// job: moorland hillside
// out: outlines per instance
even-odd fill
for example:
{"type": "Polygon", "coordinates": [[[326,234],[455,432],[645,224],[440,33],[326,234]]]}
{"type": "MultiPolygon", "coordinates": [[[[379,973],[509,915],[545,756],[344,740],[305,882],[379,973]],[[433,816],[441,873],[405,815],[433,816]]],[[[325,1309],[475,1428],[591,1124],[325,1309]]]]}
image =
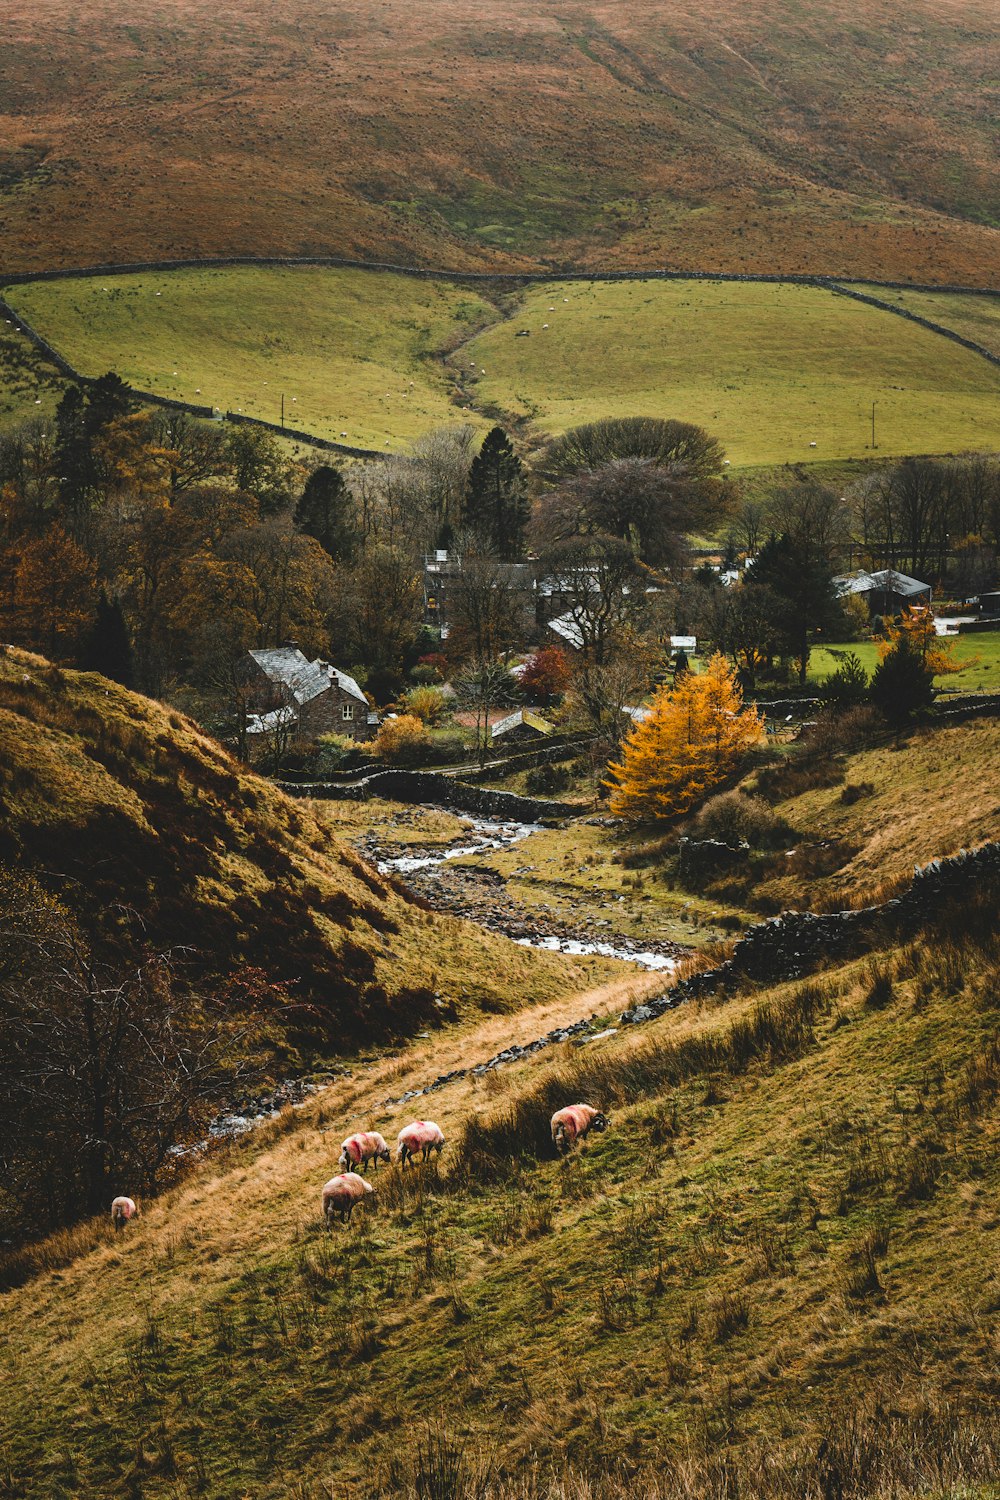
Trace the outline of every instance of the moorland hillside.
{"type": "Polygon", "coordinates": [[[231,253],[328,254],[475,270],[570,265],[847,274],[938,283],[995,284],[1000,201],[993,140],[997,47],[994,7],[985,0],[914,0],[902,13],[893,0],[767,0],[617,5],[564,0],[553,8],[516,0],[497,22],[467,0],[431,0],[420,8],[361,0],[332,12],[324,0],[305,0],[284,18],[265,0],[207,5],[201,0],[144,0],[123,19],[115,0],[52,0],[42,29],[30,0],[11,0],[0,70],[0,204],[6,270],[231,253]]]}
{"type": "Polygon", "coordinates": [[[328,1049],[364,1039],[373,1045],[447,1016],[453,1019],[484,1003],[495,1009],[511,1006],[526,992],[539,999],[579,987],[589,972],[552,955],[534,953],[463,923],[428,912],[404,890],[376,873],[300,803],[293,802],[241,764],[190,720],[99,675],[61,669],[25,652],[6,647],[0,654],[0,865],[31,873],[73,913],[94,943],[117,950],[181,950],[190,973],[222,981],[249,969],[286,988],[294,1001],[297,1028],[328,1049]]]}
{"type": "MultiPolygon", "coordinates": [[[[448,1082],[427,1105],[449,1141],[440,1168],[379,1171],[374,1210],[328,1232],[318,1196],[349,1130],[376,1127],[392,1139],[415,1105],[390,1101],[455,1061],[448,1038],[327,1089],[306,1106],[217,1153],[118,1238],[98,1222],[37,1247],[34,1279],[2,1298],[9,1394],[2,1418],[7,1495],[401,1496],[731,1497],[992,1496],[996,1470],[997,1098],[995,890],[988,891],[903,945],[887,933],[871,953],[794,983],[686,1004],[647,1026],[537,1053],[500,1072],[448,1082]],[[548,1141],[548,1114],[578,1097],[608,1108],[612,1127],[560,1161],[548,1141]]],[[[463,1061],[491,1055],[500,1039],[495,1019],[466,1036],[463,1061]]]]}

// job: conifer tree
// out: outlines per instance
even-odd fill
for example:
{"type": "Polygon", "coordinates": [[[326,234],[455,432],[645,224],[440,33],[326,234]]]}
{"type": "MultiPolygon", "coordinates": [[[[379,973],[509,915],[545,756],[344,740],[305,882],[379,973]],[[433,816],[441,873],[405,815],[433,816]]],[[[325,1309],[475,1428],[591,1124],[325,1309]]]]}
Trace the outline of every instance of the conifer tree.
{"type": "Polygon", "coordinates": [[[740,757],[763,737],[763,721],[756,708],[744,707],[733,669],[719,652],[714,654],[701,675],[684,674],[675,688],[661,687],[653,701],[648,719],[635,726],[623,744],[621,761],[608,766],[612,812],[629,820],[654,821],[676,817],[689,811],[738,764],[740,757]]]}
{"type": "Polygon", "coordinates": [[[502,427],[496,426],[488,433],[478,454],[471,465],[467,484],[464,519],[468,528],[478,534],[491,551],[505,561],[515,560],[523,552],[525,531],[529,510],[522,465],[507,434],[502,427]]]}
{"type": "Polygon", "coordinates": [[[316,539],[334,561],[350,562],[355,540],[350,492],[341,470],[333,465],[320,465],[309,475],[294,515],[294,521],[297,528],[316,539]]]}
{"type": "Polygon", "coordinates": [[[117,600],[110,600],[103,588],[98,597],[95,620],[81,655],[81,667],[85,670],[97,672],[127,687],[133,686],[134,678],[132,649],[122,610],[117,600]]]}
{"type": "Polygon", "coordinates": [[[934,702],[934,677],[962,671],[978,659],[961,663],[954,661],[951,643],[937,636],[932,611],[926,607],[905,608],[898,622],[887,626],[886,639],[879,644],[879,662],[871,681],[871,699],[891,723],[899,724],[934,702]]]}

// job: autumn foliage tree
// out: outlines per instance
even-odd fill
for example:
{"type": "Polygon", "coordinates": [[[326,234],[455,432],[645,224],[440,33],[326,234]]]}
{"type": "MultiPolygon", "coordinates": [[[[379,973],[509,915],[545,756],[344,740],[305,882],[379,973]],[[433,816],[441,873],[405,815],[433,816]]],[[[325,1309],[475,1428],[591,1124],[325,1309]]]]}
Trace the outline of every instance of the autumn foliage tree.
{"type": "Polygon", "coordinates": [[[633,729],[623,744],[621,760],[608,766],[612,812],[634,821],[661,821],[687,813],[736,767],[742,755],[762,738],[763,720],[755,708],[744,706],[734,671],[720,652],[714,654],[702,674],[685,674],[673,690],[663,686],[654,698],[648,718],[633,729]]]}
{"type": "Polygon", "coordinates": [[[961,671],[970,663],[959,664],[953,660],[951,646],[936,635],[933,615],[928,608],[905,609],[899,621],[888,627],[886,637],[879,647],[880,661],[872,677],[871,692],[873,701],[891,723],[902,724],[915,713],[930,706],[934,696],[933,679],[937,676],[961,671]]]}
{"type": "Polygon", "coordinates": [[[564,693],[570,681],[572,670],[565,654],[559,647],[542,647],[528,658],[520,678],[522,688],[530,700],[539,701],[547,705],[564,693]]]}
{"type": "Polygon", "coordinates": [[[96,567],[87,554],[57,523],[52,525],[39,535],[23,537],[0,556],[0,577],[4,583],[0,605],[0,630],[7,641],[40,652],[55,660],[73,659],[79,645],[93,623],[97,606],[96,567]]]}

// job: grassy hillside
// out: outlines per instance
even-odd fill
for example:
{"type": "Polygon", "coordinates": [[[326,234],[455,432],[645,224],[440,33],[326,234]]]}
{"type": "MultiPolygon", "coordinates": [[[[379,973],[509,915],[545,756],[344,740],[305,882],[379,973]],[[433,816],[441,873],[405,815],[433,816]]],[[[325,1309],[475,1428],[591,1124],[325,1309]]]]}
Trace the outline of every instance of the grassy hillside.
{"type": "MultiPolygon", "coordinates": [[[[582,1471],[598,1479],[587,1495],[634,1495],[651,1468],[671,1496],[760,1495],[996,1495],[997,1133],[997,942],[967,912],[964,948],[942,933],[799,984],[680,1010],[642,1030],[535,1056],[481,1083],[467,1078],[440,1089],[429,1108],[450,1141],[439,1173],[380,1173],[376,1212],[328,1235],[318,1217],[319,1193],[344,1133],[366,1124],[392,1135],[414,1109],[383,1102],[449,1065],[446,1046],[355,1077],[205,1164],[117,1239],[101,1224],[39,1252],[55,1268],[2,1299],[7,1398],[2,1415],[5,1493],[20,1496],[310,1496],[480,1495],[461,1473],[521,1474],[525,1485],[504,1495],[544,1496],[550,1472],[582,1471]],[[583,1096],[609,1108],[613,1128],[561,1162],[544,1143],[553,1105],[583,1096]]],[[[469,1036],[463,1059],[488,1055],[498,1042],[496,1021],[469,1036]]],[[[602,997],[612,1015],[622,997],[602,997]]]]}
{"type": "Polygon", "coordinates": [[[136,913],[142,922],[141,941],[156,949],[182,947],[197,972],[224,977],[249,965],[288,985],[294,997],[313,1006],[305,1029],[328,1048],[365,1035],[374,1043],[417,1028],[439,1014],[433,994],[451,1017],[465,1016],[477,1006],[510,1007],[525,991],[538,998],[577,990],[595,974],[615,973],[615,966],[599,960],[576,963],[526,950],[463,923],[425,912],[375,873],[311,814],[251,773],[180,715],[92,674],[63,671],[25,653],[7,648],[0,652],[0,862],[34,871],[80,915],[86,928],[105,942],[131,941],[136,913]]]}
{"type": "Polygon", "coordinates": [[[878,297],[882,300],[905,309],[958,333],[1000,356],[1000,297],[986,294],[982,295],[903,290],[860,284],[857,289],[878,297]]]}
{"type": "Polygon", "coordinates": [[[515,0],[497,25],[469,0],[430,0],[420,8],[358,0],[332,15],[326,0],[303,0],[287,18],[265,0],[205,7],[201,0],[149,0],[123,20],[117,0],[50,0],[41,37],[30,0],[10,0],[0,79],[6,114],[0,186],[6,264],[14,268],[226,252],[331,253],[464,268],[497,264],[663,264],[704,269],[802,271],[978,284],[997,275],[996,228],[1000,218],[992,104],[998,67],[991,0],[913,0],[902,23],[894,0],[697,0],[670,7],[646,0],[624,7],[563,0],[555,7],[515,0]]]}
{"type": "Polygon", "coordinates": [[[884,456],[990,447],[1000,445],[1000,374],[976,356],[920,328],[823,291],[791,285],[652,282],[604,285],[554,284],[529,291],[513,320],[488,329],[452,358],[455,367],[486,369],[473,387],[477,399],[531,418],[543,432],[559,431],[606,414],[668,414],[701,424],[720,437],[734,466],[862,456],[870,445],[872,401],[877,401],[879,453],[884,456]]]}
{"type": "Polygon", "coordinates": [[[460,338],[497,314],[479,295],[448,283],[347,271],[235,268],[37,284],[12,291],[12,303],[86,376],[111,368],[140,389],[279,421],[283,394],[286,424],[311,433],[377,449],[399,445],[459,417],[449,398],[452,382],[435,355],[450,339],[460,338]]]}
{"type": "MultiPolygon", "coordinates": [[[[676,942],[693,949],[710,949],[752,921],[787,908],[838,909],[880,899],[918,865],[994,838],[1000,802],[1000,723],[986,718],[948,727],[929,727],[898,739],[886,732],[868,747],[819,753],[808,741],[775,747],[764,768],[748,772],[740,785],[748,794],[763,794],[770,806],[762,836],[747,859],[698,878],[682,878],[676,845],[680,835],[721,836],[720,831],[682,825],[658,831],[587,816],[562,826],[541,829],[509,850],[490,850],[454,861],[448,868],[456,879],[466,871],[485,875],[488,902],[537,912],[579,926],[587,921],[641,943],[676,942]]],[[[391,804],[337,803],[316,810],[340,836],[352,838],[369,826],[383,843],[405,842],[408,830],[391,804]]],[[[458,843],[458,830],[442,835],[458,843]]]]}
{"type": "Polygon", "coordinates": [[[32,284],[7,292],[14,306],[82,371],[92,376],[112,367],[139,388],[278,420],[283,393],[286,423],[303,430],[378,450],[397,447],[437,426],[456,421],[519,420],[540,436],[609,414],[665,414],[697,422],[720,437],[735,467],[806,461],[828,463],[870,456],[871,402],[877,401],[879,456],[1000,448],[1000,369],[927,330],[828,292],[792,285],[684,282],[548,283],[494,307],[474,289],[408,277],[337,270],[234,268],[32,284]]]}
{"type": "Polygon", "coordinates": [[[39,417],[51,418],[65,385],[57,371],[43,360],[29,341],[0,317],[0,430],[39,417]]]}

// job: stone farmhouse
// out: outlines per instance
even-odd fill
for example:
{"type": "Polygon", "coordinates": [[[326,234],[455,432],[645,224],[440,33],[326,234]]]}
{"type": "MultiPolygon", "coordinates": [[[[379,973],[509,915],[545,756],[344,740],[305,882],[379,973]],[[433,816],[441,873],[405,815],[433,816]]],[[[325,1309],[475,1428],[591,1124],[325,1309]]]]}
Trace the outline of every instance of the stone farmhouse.
{"type": "Polygon", "coordinates": [[[249,651],[246,665],[250,702],[254,710],[248,714],[248,732],[251,737],[280,734],[289,741],[311,741],[325,734],[338,733],[364,742],[377,732],[378,718],[358,684],[350,675],[320,659],[310,662],[297,646],[289,644],[281,647],[249,651]]]}

